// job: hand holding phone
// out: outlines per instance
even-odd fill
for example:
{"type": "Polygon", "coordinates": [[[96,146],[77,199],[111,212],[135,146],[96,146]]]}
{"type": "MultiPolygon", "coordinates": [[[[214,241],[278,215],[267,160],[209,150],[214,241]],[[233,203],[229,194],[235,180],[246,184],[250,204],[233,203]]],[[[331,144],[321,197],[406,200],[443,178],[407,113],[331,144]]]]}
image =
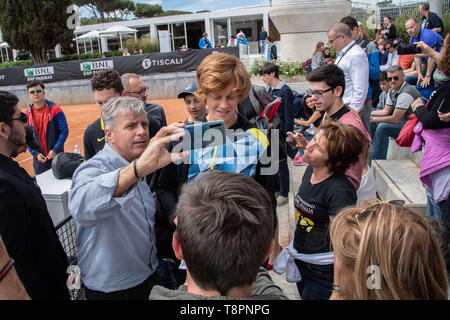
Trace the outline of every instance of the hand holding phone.
{"type": "Polygon", "coordinates": [[[223,120],[218,121],[203,122],[185,126],[184,129],[186,133],[181,140],[175,144],[184,151],[198,149],[209,147],[217,146],[225,144],[225,124],[223,120]]]}

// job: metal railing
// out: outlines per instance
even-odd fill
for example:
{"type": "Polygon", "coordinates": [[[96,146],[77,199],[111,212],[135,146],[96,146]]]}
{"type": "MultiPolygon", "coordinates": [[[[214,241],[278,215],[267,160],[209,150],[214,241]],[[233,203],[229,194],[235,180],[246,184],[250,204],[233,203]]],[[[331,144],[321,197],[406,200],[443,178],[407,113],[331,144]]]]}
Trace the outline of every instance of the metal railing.
{"type": "MultiPolygon", "coordinates": [[[[69,265],[77,265],[77,259],[76,238],[74,222],[71,215],[60,222],[55,228],[59,239],[65,252],[69,262],[69,265]]],[[[82,284],[80,289],[70,290],[71,300],[78,300],[82,299],[84,292],[82,284]]]]}

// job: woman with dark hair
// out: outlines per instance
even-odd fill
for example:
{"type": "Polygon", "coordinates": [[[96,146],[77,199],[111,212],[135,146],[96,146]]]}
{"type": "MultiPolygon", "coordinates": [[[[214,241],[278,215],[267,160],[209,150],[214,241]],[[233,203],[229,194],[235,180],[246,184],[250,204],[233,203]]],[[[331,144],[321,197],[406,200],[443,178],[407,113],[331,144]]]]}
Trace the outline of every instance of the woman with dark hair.
{"type": "Polygon", "coordinates": [[[393,23],[392,18],[390,14],[387,14],[384,18],[384,23],[386,26],[385,30],[382,32],[385,38],[388,39],[395,39],[397,36],[396,26],[393,23]]]}
{"type": "Polygon", "coordinates": [[[423,154],[420,171],[420,179],[424,183],[427,195],[427,216],[434,216],[445,221],[450,222],[450,215],[448,208],[450,189],[450,122],[446,122],[441,119],[442,115],[450,112],[450,35],[447,35],[443,42],[442,48],[439,54],[422,41],[415,44],[422,49],[422,55],[435,60],[437,63],[438,69],[434,72],[433,77],[435,81],[441,83],[431,95],[430,99],[425,106],[421,98],[413,102],[411,106],[421,124],[414,129],[416,137],[411,148],[413,152],[421,150],[424,141],[423,154]]]}
{"type": "MultiPolygon", "coordinates": [[[[294,123],[299,130],[294,130],[294,132],[301,132],[307,141],[311,141],[316,133],[322,119],[323,113],[317,110],[316,109],[313,101],[312,100],[312,96],[305,94],[303,102],[304,106],[303,110],[306,117],[306,119],[294,119],[294,123]]],[[[302,157],[304,153],[304,149],[300,149],[295,158],[294,158],[293,166],[300,166],[305,164],[302,157]]]]}
{"type": "Polygon", "coordinates": [[[294,238],[288,247],[281,252],[274,266],[274,271],[281,274],[286,270],[288,271],[287,277],[289,282],[296,282],[298,290],[302,300],[328,300],[332,291],[334,254],[330,249],[329,227],[330,223],[340,210],[345,207],[355,205],[357,198],[355,189],[346,176],[345,172],[351,164],[357,162],[365,144],[365,138],[362,132],[357,128],[337,122],[328,121],[320,127],[318,132],[308,144],[304,154],[304,161],[309,164],[306,170],[294,201],[297,225],[294,238]],[[291,264],[294,258],[296,268],[291,264]],[[294,274],[289,273],[294,270],[294,274]]]}

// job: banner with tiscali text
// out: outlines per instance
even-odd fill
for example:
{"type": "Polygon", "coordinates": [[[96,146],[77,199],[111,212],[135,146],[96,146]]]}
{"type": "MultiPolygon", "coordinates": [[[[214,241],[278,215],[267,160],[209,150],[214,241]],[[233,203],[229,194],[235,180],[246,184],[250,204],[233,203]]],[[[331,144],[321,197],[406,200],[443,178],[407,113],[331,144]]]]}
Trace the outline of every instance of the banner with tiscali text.
{"type": "Polygon", "coordinates": [[[188,72],[195,70],[207,55],[218,52],[222,52],[238,56],[238,48],[219,48],[215,49],[199,49],[182,52],[178,52],[158,53],[97,59],[89,60],[63,62],[41,65],[0,69],[0,86],[23,85],[36,80],[46,83],[73,80],[90,79],[94,73],[102,69],[111,68],[117,70],[120,74],[127,73],[134,73],[142,75],[156,73],[188,72]]]}

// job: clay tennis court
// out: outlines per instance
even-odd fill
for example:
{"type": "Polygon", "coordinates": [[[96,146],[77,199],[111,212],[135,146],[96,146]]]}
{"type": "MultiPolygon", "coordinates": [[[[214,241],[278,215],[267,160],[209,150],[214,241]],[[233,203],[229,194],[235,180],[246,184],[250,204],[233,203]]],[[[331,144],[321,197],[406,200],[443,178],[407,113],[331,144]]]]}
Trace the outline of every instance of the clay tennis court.
{"type": "MultiPolygon", "coordinates": [[[[86,105],[81,105],[61,106],[67,119],[69,130],[69,135],[65,143],[64,148],[65,152],[73,152],[76,144],[78,146],[82,154],[84,154],[83,137],[84,132],[87,126],[95,120],[100,117],[100,109],[94,104],[90,104],[86,105]]],[[[162,105],[165,111],[168,125],[169,124],[180,121],[184,121],[188,116],[183,99],[167,99],[165,100],[152,100],[152,102],[162,105]]],[[[32,162],[32,156],[28,151],[19,155],[15,160],[19,162],[20,166],[24,168],[32,176],[34,176],[34,172],[32,162]]]]}

